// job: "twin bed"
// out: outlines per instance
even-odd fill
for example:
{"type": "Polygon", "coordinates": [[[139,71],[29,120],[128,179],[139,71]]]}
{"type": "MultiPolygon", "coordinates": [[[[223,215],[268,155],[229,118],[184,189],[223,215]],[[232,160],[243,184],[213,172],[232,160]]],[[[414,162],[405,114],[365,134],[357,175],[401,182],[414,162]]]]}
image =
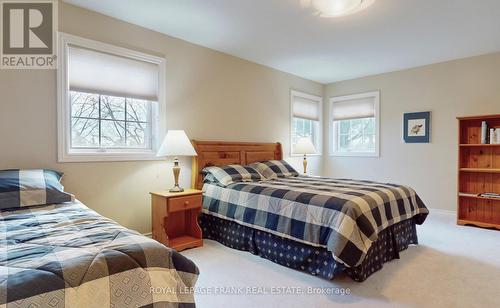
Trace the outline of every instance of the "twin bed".
{"type": "Polygon", "coordinates": [[[134,231],[125,228],[90,209],[70,195],[64,192],[59,182],[61,175],[51,170],[1,170],[0,175],[0,307],[194,307],[194,295],[192,291],[198,275],[198,269],[194,263],[175,251],[134,231]]]}
{"type": "Polygon", "coordinates": [[[416,225],[423,223],[429,212],[414,190],[407,186],[367,181],[300,176],[282,160],[282,151],[279,143],[193,142],[198,155],[193,161],[193,185],[204,190],[203,211],[200,221],[204,238],[212,239],[232,248],[248,251],[282,265],[330,279],[343,272],[357,281],[362,281],[381,268],[385,262],[399,257],[399,253],[411,244],[417,244],[416,225]],[[260,167],[269,174],[267,178],[259,179],[249,175],[243,180],[227,181],[228,177],[240,174],[260,167]],[[212,179],[225,172],[222,182],[212,179]],[[266,162],[264,166],[255,162],[266,162]]]}
{"type": "MultiPolygon", "coordinates": [[[[363,281],[386,262],[399,257],[399,252],[417,243],[416,225],[424,222],[428,211],[416,193],[407,186],[355,180],[300,176],[282,160],[282,152],[280,143],[207,142],[192,141],[198,155],[193,161],[193,186],[204,191],[203,212],[199,219],[205,238],[215,240],[229,247],[250,252],[282,265],[329,279],[343,272],[357,281],[363,281]],[[209,170],[244,172],[260,167],[282,176],[264,178],[259,172],[252,171],[240,181],[232,181],[234,174],[226,174],[227,183],[217,182],[209,170]],[[272,168],[262,164],[249,167],[243,166],[263,161],[272,168]],[[224,169],[226,165],[241,165],[234,168],[224,169]]],[[[194,307],[193,289],[199,272],[195,264],[175,251],[134,231],[125,228],[91,210],[63,190],[59,182],[62,175],[50,170],[1,170],[0,175],[0,307],[90,307],[94,306],[135,307],[194,307]]]]}

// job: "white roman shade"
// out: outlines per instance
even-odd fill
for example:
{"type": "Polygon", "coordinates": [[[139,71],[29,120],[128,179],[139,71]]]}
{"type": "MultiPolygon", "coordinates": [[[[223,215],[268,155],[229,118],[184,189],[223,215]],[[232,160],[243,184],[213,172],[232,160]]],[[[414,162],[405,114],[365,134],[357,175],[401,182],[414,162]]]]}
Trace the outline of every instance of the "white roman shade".
{"type": "Polygon", "coordinates": [[[332,102],[332,117],[334,121],[355,119],[375,117],[375,97],[364,97],[364,98],[336,101],[332,102]]]}
{"type": "Polygon", "coordinates": [[[293,96],[292,111],[293,117],[310,120],[316,121],[320,121],[320,105],[318,101],[313,100],[302,97],[297,96],[293,96]]]}
{"type": "Polygon", "coordinates": [[[68,80],[70,90],[76,91],[142,99],[153,101],[158,101],[159,77],[159,68],[158,64],[124,57],[73,46],[69,46],[68,51],[68,80]]]}

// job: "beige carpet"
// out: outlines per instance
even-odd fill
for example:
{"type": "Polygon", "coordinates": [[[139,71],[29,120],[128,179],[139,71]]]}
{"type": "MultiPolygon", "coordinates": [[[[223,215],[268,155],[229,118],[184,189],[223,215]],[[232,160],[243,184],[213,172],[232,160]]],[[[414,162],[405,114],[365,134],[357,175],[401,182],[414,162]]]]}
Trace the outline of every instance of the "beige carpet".
{"type": "Polygon", "coordinates": [[[199,266],[201,272],[197,287],[196,299],[198,307],[335,307],[463,307],[500,307],[500,231],[457,226],[453,215],[433,212],[429,217],[425,224],[418,229],[420,245],[411,247],[402,253],[402,258],[385,264],[384,268],[360,284],[345,276],[329,281],[277,265],[272,262],[246,252],[230,249],[214,241],[205,240],[203,247],[182,252],[199,266]],[[351,295],[338,295],[337,293],[348,288],[351,295]],[[316,294],[308,294],[308,287],[315,287],[316,294]],[[317,294],[317,291],[331,294],[317,294]]]}

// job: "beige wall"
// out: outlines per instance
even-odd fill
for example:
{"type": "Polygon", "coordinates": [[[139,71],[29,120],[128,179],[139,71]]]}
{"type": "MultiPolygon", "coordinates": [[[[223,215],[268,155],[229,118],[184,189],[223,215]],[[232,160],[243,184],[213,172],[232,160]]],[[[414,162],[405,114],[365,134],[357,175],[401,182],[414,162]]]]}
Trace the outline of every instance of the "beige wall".
{"type": "MultiPolygon", "coordinates": [[[[167,127],[171,129],[184,129],[191,138],[205,140],[283,142],[285,157],[289,152],[289,123],[290,111],[289,92],[291,88],[317,95],[322,95],[323,85],[195,45],[89,11],[60,2],[59,26],[61,31],[72,34],[162,56],[167,59],[167,127]]],[[[150,232],[150,216],[149,191],[170,187],[172,183],[171,162],[123,162],[101,163],[57,163],[56,86],[56,72],[47,70],[0,70],[0,168],[53,168],[65,172],[64,183],[67,191],[72,192],[88,206],[128,227],[144,232],[150,232]]],[[[187,187],[190,182],[190,160],[184,158],[181,182],[187,187]]],[[[321,157],[314,157],[310,162],[311,171],[318,174],[321,169],[321,157]]],[[[300,158],[290,159],[298,169],[301,165],[300,158]]]]}
{"type": "MultiPolygon", "coordinates": [[[[457,131],[457,116],[495,113],[500,114],[500,53],[492,54],[374,76],[330,84],[325,89],[325,101],[332,96],[349,94],[375,90],[381,90],[381,120],[380,143],[381,154],[379,158],[347,157],[338,157],[324,156],[324,173],[328,176],[378,180],[411,185],[416,190],[429,207],[450,210],[454,210],[456,205],[457,131]],[[402,140],[402,120],[403,112],[432,111],[431,144],[405,144],[402,140]]],[[[327,114],[329,104],[325,103],[325,114],[327,114]]],[[[325,124],[325,137],[328,128],[325,124]]]]}

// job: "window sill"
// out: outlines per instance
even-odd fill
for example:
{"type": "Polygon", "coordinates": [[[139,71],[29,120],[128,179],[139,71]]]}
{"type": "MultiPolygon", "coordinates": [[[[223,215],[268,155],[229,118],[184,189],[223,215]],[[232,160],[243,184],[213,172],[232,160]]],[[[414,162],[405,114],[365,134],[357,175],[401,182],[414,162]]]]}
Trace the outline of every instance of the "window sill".
{"type": "Polygon", "coordinates": [[[156,156],[156,154],[152,153],[64,153],[62,156],[61,154],[58,161],[59,163],[82,162],[102,162],[125,161],[156,161],[165,160],[165,158],[156,156]]]}

